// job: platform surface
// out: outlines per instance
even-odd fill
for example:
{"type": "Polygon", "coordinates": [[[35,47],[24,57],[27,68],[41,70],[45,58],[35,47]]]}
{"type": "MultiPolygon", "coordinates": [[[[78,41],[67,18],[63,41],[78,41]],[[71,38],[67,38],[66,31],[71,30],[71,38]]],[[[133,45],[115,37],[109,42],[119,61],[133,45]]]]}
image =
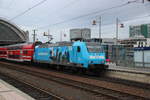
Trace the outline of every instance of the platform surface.
{"type": "Polygon", "coordinates": [[[0,100],[36,100],[34,99],[28,95],[24,93],[16,88],[10,85],[4,81],[0,79],[0,100]]]}
{"type": "Polygon", "coordinates": [[[116,70],[126,71],[131,72],[143,73],[150,74],[150,67],[132,67],[120,66],[116,66],[116,64],[112,63],[111,64],[107,64],[109,65],[109,69],[116,70]]]}

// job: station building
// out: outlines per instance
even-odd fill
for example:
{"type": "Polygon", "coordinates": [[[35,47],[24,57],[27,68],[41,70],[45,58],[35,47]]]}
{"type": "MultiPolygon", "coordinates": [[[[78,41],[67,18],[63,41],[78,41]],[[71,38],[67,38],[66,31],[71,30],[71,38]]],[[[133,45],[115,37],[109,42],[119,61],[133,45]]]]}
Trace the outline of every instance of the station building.
{"type": "Polygon", "coordinates": [[[18,26],[11,22],[5,19],[0,18],[0,45],[7,45],[11,44],[20,43],[28,42],[29,38],[29,33],[24,31],[18,27],[18,26]]]}
{"type": "Polygon", "coordinates": [[[150,38],[150,24],[140,24],[142,25],[138,25],[130,26],[129,29],[129,33],[130,37],[140,36],[144,36],[144,38],[150,38]]]}

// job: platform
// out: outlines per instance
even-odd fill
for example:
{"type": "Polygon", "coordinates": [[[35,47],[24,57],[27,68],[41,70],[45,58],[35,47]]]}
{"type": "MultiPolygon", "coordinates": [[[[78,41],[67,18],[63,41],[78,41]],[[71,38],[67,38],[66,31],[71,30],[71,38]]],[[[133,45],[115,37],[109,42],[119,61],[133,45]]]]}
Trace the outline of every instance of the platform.
{"type": "Polygon", "coordinates": [[[24,93],[16,88],[10,85],[4,81],[0,79],[0,100],[36,100],[34,99],[28,95],[24,93]]]}
{"type": "Polygon", "coordinates": [[[116,70],[126,71],[131,72],[135,72],[139,73],[150,74],[150,66],[149,68],[147,67],[132,67],[120,66],[116,66],[116,64],[112,63],[111,64],[107,64],[109,65],[109,69],[116,70]]]}

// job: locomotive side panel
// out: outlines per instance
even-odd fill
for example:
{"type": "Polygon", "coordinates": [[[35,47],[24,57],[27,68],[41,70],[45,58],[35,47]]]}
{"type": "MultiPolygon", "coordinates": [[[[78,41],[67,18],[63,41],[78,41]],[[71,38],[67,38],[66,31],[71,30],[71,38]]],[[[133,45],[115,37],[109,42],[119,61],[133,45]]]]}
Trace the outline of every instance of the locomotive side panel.
{"type": "Polygon", "coordinates": [[[84,68],[88,67],[87,62],[86,64],[87,58],[87,51],[84,43],[80,42],[75,42],[72,47],[71,46],[69,53],[70,51],[70,61],[75,64],[76,64],[76,67],[86,67],[84,68]]]}
{"type": "Polygon", "coordinates": [[[36,47],[35,50],[34,57],[33,57],[35,62],[48,63],[50,63],[51,59],[50,61],[50,53],[51,49],[49,48],[44,48],[36,47]]]}
{"type": "Polygon", "coordinates": [[[42,46],[38,46],[35,48],[34,59],[35,62],[43,63],[47,63],[61,65],[68,65],[70,61],[69,60],[69,53],[68,46],[56,46],[44,47],[41,45],[42,46]]]}
{"type": "Polygon", "coordinates": [[[59,47],[54,47],[53,49],[53,53],[51,57],[52,58],[52,62],[60,64],[67,65],[69,62],[69,53],[68,46],[59,46],[61,47],[57,46],[59,47]]]}

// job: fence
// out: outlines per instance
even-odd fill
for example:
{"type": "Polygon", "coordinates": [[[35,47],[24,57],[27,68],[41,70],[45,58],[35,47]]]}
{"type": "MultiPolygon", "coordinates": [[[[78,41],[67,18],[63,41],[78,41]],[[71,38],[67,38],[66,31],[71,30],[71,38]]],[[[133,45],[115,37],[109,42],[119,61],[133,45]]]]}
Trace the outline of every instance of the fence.
{"type": "Polygon", "coordinates": [[[148,51],[147,49],[146,51],[143,49],[137,51],[135,50],[134,49],[132,46],[118,45],[109,45],[108,47],[107,45],[107,49],[105,46],[105,50],[108,60],[109,58],[112,63],[117,63],[115,64],[119,66],[130,67],[150,67],[150,50],[148,51]]]}

